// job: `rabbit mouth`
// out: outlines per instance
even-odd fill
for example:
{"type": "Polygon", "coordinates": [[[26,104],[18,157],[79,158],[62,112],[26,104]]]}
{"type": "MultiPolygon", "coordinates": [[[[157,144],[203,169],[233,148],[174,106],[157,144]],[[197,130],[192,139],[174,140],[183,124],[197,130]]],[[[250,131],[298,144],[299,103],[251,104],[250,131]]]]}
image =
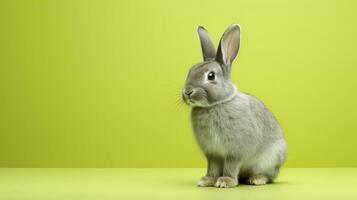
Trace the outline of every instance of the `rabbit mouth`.
{"type": "Polygon", "coordinates": [[[186,104],[193,107],[198,107],[196,106],[201,107],[205,107],[210,106],[205,104],[205,103],[198,100],[194,100],[190,98],[189,98],[185,101],[186,103],[186,104]]]}
{"type": "Polygon", "coordinates": [[[187,104],[191,105],[195,105],[195,101],[189,98],[186,100],[187,104]]]}
{"type": "Polygon", "coordinates": [[[194,100],[190,99],[188,99],[188,103],[191,104],[195,104],[196,102],[194,100]]]}
{"type": "Polygon", "coordinates": [[[188,97],[187,100],[187,101],[191,103],[195,103],[196,102],[192,99],[188,97]]]}
{"type": "Polygon", "coordinates": [[[192,106],[196,106],[197,102],[194,100],[190,98],[186,98],[184,101],[187,105],[192,106]]]}

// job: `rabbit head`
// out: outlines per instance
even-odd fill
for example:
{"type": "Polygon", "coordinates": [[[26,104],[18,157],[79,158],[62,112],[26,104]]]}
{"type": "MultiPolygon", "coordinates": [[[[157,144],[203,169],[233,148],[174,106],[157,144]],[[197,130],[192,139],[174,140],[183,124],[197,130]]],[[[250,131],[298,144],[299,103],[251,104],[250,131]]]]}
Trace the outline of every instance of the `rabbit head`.
{"type": "Polygon", "coordinates": [[[199,26],[197,30],[201,45],[204,61],[195,65],[191,68],[187,77],[182,95],[184,102],[191,106],[207,107],[226,101],[234,97],[236,91],[236,87],[230,80],[230,75],[232,63],[236,57],[238,53],[240,45],[240,25],[234,24],[225,31],[220,41],[217,53],[212,41],[209,36],[207,31],[203,27],[199,26]]]}

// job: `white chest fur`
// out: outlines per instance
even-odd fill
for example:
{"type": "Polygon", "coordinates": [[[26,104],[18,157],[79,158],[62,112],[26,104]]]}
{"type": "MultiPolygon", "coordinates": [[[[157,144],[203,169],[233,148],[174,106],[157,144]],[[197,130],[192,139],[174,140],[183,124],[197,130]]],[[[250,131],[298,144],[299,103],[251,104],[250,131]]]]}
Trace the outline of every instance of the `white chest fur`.
{"type": "Polygon", "coordinates": [[[192,111],[192,122],[195,135],[198,143],[203,151],[207,153],[218,154],[220,155],[235,154],[245,151],[254,150],[249,148],[249,145],[255,146],[250,143],[255,143],[253,134],[259,131],[249,109],[249,102],[244,98],[238,96],[231,101],[207,108],[194,108],[192,111]]]}

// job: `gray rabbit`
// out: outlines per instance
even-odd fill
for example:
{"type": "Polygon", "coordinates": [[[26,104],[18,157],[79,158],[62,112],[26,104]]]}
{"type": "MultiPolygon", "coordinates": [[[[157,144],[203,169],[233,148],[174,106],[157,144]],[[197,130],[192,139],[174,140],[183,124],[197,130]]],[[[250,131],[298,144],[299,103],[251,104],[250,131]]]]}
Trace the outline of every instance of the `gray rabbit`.
{"type": "Polygon", "coordinates": [[[281,129],[276,119],[266,106],[254,96],[238,91],[234,83],[230,81],[230,76],[232,63],[237,56],[240,45],[240,25],[234,24],[225,31],[220,41],[217,53],[207,31],[202,27],[198,27],[198,33],[203,54],[204,62],[194,65],[190,70],[185,85],[182,96],[186,104],[192,106],[191,118],[196,139],[208,162],[207,174],[198,182],[198,186],[213,186],[222,188],[238,186],[238,182],[254,185],[263,185],[271,182],[277,177],[280,168],[284,162],[287,154],[287,146],[281,129]]]}

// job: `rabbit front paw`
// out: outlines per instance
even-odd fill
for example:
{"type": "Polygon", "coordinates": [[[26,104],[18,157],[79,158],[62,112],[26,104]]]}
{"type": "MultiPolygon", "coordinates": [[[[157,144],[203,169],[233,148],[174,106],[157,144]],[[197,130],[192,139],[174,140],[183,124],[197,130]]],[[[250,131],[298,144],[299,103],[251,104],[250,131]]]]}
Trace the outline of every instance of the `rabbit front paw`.
{"type": "Polygon", "coordinates": [[[207,187],[214,186],[214,184],[216,180],[216,178],[208,176],[204,176],[204,178],[203,176],[197,184],[197,186],[202,187],[207,187]]]}
{"type": "Polygon", "coordinates": [[[215,187],[222,188],[229,188],[234,187],[238,185],[238,183],[237,179],[232,178],[227,176],[223,176],[218,178],[215,184],[215,187]]]}

